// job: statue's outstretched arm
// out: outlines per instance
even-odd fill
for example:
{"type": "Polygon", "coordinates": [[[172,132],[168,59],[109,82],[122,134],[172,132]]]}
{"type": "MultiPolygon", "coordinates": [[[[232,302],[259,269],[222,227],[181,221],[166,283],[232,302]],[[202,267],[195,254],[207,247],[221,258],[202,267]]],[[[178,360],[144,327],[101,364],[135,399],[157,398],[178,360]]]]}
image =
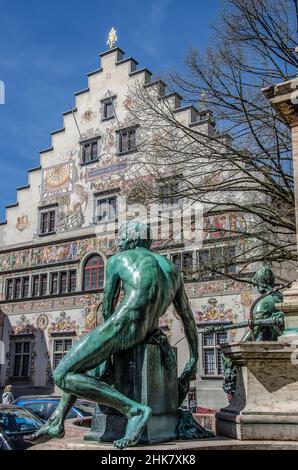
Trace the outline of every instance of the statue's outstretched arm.
{"type": "Polygon", "coordinates": [[[117,272],[114,259],[113,257],[108,260],[106,267],[106,280],[105,287],[103,295],[103,299],[102,312],[104,320],[107,320],[112,314],[119,297],[121,280],[117,272]]]}

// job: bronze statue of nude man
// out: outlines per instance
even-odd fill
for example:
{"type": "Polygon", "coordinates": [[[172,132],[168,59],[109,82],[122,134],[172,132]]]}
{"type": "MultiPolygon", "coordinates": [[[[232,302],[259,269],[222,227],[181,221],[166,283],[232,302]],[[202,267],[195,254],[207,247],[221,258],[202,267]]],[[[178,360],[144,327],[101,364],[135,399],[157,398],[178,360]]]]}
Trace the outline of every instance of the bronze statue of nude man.
{"type": "Polygon", "coordinates": [[[26,438],[33,443],[43,442],[51,438],[64,437],[64,421],[71,407],[78,397],[86,399],[117,409],[127,417],[126,436],[114,442],[115,447],[122,448],[135,445],[138,441],[145,426],[151,415],[151,408],[128,398],[97,377],[87,373],[103,364],[117,352],[130,349],[144,342],[158,326],[160,318],[172,303],[183,323],[190,352],[190,357],[178,381],[187,392],[190,380],[195,380],[198,358],[197,327],[185,291],[182,276],[176,266],[165,257],[150,251],[151,237],[149,225],[134,221],[130,221],[120,229],[119,252],[109,259],[106,266],[106,282],[103,297],[103,316],[105,321],[88,334],[79,339],[53,372],[56,385],[62,389],[64,393],[56,410],[42,428],[26,438]],[[121,284],[124,291],[124,298],[118,303],[121,284]]]}

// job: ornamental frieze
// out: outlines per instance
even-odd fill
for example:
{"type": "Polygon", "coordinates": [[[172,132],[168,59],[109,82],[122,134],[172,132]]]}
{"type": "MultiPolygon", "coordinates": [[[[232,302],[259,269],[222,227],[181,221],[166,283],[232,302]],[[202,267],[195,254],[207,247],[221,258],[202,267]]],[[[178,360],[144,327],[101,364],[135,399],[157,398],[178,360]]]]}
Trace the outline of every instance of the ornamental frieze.
{"type": "Polygon", "coordinates": [[[6,305],[2,305],[1,309],[4,314],[21,313],[27,313],[55,311],[56,310],[74,308],[87,308],[95,302],[101,298],[101,294],[91,294],[79,296],[73,296],[60,298],[41,300],[22,302],[10,303],[6,305]]]}
{"type": "Polygon", "coordinates": [[[59,244],[51,245],[29,249],[0,254],[0,272],[17,269],[33,267],[41,265],[46,265],[71,261],[79,260],[86,254],[91,251],[98,250],[107,255],[112,254],[115,249],[114,245],[108,239],[104,238],[92,237],[94,238],[81,239],[59,244]]]}
{"type": "Polygon", "coordinates": [[[186,284],[185,287],[187,294],[190,298],[195,298],[206,295],[220,293],[228,293],[230,294],[235,293],[239,293],[245,288],[245,283],[232,280],[226,280],[222,279],[224,280],[211,281],[192,283],[186,284]]]}

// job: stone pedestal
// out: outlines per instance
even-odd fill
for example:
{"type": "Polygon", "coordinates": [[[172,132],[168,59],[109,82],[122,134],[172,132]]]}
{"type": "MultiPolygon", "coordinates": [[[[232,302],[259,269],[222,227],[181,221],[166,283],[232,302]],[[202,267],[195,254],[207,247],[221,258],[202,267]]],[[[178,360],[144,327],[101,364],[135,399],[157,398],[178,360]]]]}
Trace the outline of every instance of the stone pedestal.
{"type": "MultiPolygon", "coordinates": [[[[295,197],[296,235],[297,249],[298,251],[298,103],[297,99],[298,81],[298,76],[287,81],[262,89],[264,94],[291,130],[292,138],[293,169],[294,175],[295,197]]],[[[284,292],[284,301],[280,308],[285,314],[285,331],[283,337],[287,337],[284,342],[294,341],[298,341],[298,278],[290,289],[284,292]]],[[[294,50],[298,53],[298,47],[294,50]]]]}
{"type": "Polygon", "coordinates": [[[279,308],[284,312],[285,316],[285,328],[284,333],[280,339],[283,343],[284,339],[286,342],[298,340],[298,281],[295,281],[289,290],[284,291],[283,295],[284,299],[282,304],[279,305],[279,308]]]}
{"type": "Polygon", "coordinates": [[[232,359],[239,368],[237,377],[236,392],[234,397],[229,406],[221,409],[216,415],[216,430],[217,434],[242,440],[276,440],[280,441],[293,440],[298,440],[298,369],[297,352],[289,344],[280,342],[247,342],[245,343],[233,343],[222,346],[224,354],[232,359]]]}
{"type": "MultiPolygon", "coordinates": [[[[163,355],[159,346],[151,344],[143,344],[131,350],[119,353],[114,356],[114,378],[113,383],[116,389],[135,401],[145,404],[151,407],[153,411],[152,415],[141,437],[140,442],[148,444],[173,440],[177,438],[177,426],[179,421],[178,406],[178,395],[177,366],[172,367],[170,371],[165,367],[163,355]]],[[[92,419],[91,432],[85,436],[85,440],[101,442],[111,442],[124,436],[127,421],[124,416],[113,409],[105,407],[98,407],[92,419]]]]}

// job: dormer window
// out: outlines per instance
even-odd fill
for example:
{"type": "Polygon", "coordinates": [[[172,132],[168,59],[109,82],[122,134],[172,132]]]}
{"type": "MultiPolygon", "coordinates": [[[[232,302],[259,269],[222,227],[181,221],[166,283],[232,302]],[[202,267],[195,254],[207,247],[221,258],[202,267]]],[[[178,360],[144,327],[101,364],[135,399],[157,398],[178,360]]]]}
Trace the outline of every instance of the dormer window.
{"type": "Polygon", "coordinates": [[[98,139],[94,139],[86,141],[85,141],[81,143],[82,147],[82,159],[81,159],[83,164],[86,164],[98,161],[98,139]]]}
{"type": "Polygon", "coordinates": [[[102,120],[106,120],[113,119],[115,116],[115,96],[112,96],[108,98],[101,101],[102,107],[102,120]]]}

